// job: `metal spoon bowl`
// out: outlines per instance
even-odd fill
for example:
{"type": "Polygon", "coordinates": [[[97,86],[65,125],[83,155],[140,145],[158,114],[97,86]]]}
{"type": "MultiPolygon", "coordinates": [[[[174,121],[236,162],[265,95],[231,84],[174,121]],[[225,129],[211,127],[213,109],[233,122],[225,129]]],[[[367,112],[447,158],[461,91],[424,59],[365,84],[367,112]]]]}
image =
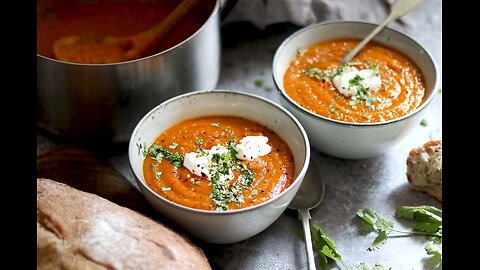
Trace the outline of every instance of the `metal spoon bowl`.
{"type": "Polygon", "coordinates": [[[309,210],[318,206],[323,199],[325,188],[322,175],[316,161],[312,155],[307,172],[300,188],[288,207],[290,209],[298,210],[299,217],[302,221],[304,231],[307,254],[308,269],[312,270],[316,269],[315,264],[310,230],[309,219],[311,218],[309,210]]]}

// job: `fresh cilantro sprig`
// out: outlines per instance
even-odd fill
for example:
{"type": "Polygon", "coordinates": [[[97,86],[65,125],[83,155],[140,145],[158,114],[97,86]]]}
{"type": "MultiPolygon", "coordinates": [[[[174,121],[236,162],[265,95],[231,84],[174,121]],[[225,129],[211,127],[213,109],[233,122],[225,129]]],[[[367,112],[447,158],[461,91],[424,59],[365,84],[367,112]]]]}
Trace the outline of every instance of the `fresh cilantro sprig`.
{"type": "Polygon", "coordinates": [[[347,264],[343,261],[342,257],[336,248],[333,242],[325,233],[321,227],[319,223],[315,222],[311,224],[310,228],[312,239],[313,248],[315,252],[319,255],[319,261],[322,268],[326,270],[327,264],[329,259],[334,260],[340,262],[347,270],[351,270],[350,269],[347,264]]]}
{"type": "Polygon", "coordinates": [[[432,206],[401,206],[396,209],[395,215],[400,218],[404,218],[417,221],[412,230],[410,231],[395,229],[392,222],[380,216],[375,212],[368,208],[357,211],[357,216],[361,218],[365,223],[369,225],[372,230],[376,231],[378,235],[369,247],[368,250],[376,250],[386,243],[389,233],[396,232],[406,236],[423,235],[427,237],[430,241],[425,247],[427,254],[432,256],[432,259],[436,264],[441,266],[442,256],[442,218],[436,214],[442,214],[442,210],[432,206]]]}

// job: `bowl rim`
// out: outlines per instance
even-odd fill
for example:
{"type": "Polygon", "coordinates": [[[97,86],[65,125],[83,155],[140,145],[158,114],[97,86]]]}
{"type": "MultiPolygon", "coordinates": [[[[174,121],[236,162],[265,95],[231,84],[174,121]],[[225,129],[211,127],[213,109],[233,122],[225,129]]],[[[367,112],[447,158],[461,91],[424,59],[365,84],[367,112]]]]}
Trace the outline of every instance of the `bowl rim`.
{"type": "Polygon", "coordinates": [[[178,209],[184,211],[197,214],[219,216],[236,214],[253,211],[268,205],[282,197],[292,189],[298,181],[303,180],[310,162],[311,151],[308,136],[304,128],[295,116],[286,109],[272,101],[260,96],[244,92],[231,90],[215,89],[210,90],[202,90],[186,93],[167,100],[156,106],[148,112],[145,115],[138,123],[131,135],[128,147],[128,156],[130,168],[138,185],[140,185],[157,199],[178,209]],[[145,121],[151,117],[151,115],[161,108],[172,102],[192,96],[201,95],[205,95],[206,94],[242,95],[252,98],[257,99],[281,111],[291,119],[301,133],[305,147],[305,152],[302,154],[305,156],[305,160],[298,175],[289,186],[276,196],[259,204],[245,208],[223,211],[207,210],[192,208],[173,202],[159,195],[154,191],[145,183],[141,181],[141,177],[138,176],[133,167],[132,160],[130,157],[135,151],[135,143],[134,138],[139,132],[139,130],[145,121]]]}
{"type": "MultiPolygon", "coordinates": [[[[352,128],[373,128],[385,126],[410,118],[422,111],[430,104],[437,94],[437,90],[439,87],[439,80],[438,76],[439,72],[436,62],[428,50],[423,47],[420,43],[408,35],[397,30],[387,27],[386,27],[381,31],[390,31],[398,34],[411,42],[426,54],[431,66],[433,67],[433,72],[435,79],[432,92],[428,98],[418,107],[413,111],[401,117],[386,121],[369,123],[361,123],[347,122],[333,119],[314,113],[303,107],[291,99],[286,93],[284,89],[281,89],[273,71],[274,71],[278,61],[280,52],[293,40],[299,35],[307,31],[311,31],[313,29],[327,25],[336,24],[359,24],[368,25],[374,27],[378,26],[378,24],[361,21],[329,20],[304,27],[296,31],[287,37],[281,44],[276,51],[272,63],[272,77],[277,90],[285,100],[286,100],[296,109],[304,113],[311,118],[313,118],[321,121],[323,120],[332,124],[342,126],[346,126],[352,128]]],[[[416,64],[416,60],[409,58],[416,64]]]]}
{"type": "Polygon", "coordinates": [[[196,31],[188,37],[175,45],[157,53],[140,58],[126,61],[112,63],[100,64],[92,64],[78,63],[58,60],[56,59],[41,55],[37,51],[37,58],[42,58],[42,59],[58,63],[71,65],[74,66],[91,66],[95,67],[104,66],[117,66],[136,62],[149,59],[161,55],[166,54],[178,47],[182,46],[186,43],[193,39],[209,25],[213,21],[215,16],[219,13],[220,5],[221,0],[212,0],[216,2],[215,3],[210,15],[196,31]]]}

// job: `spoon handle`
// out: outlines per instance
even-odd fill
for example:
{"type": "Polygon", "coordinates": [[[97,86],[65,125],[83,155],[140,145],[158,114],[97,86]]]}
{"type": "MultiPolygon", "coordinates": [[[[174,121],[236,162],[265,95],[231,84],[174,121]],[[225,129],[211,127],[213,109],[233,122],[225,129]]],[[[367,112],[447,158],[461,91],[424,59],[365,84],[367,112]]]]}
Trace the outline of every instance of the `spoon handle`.
{"type": "Polygon", "coordinates": [[[305,242],[307,255],[308,269],[311,270],[316,270],[315,262],[314,257],[313,251],[311,234],[309,222],[310,217],[309,210],[307,209],[300,209],[299,211],[298,209],[299,215],[299,219],[303,220],[302,221],[305,238],[305,242]]]}
{"type": "Polygon", "coordinates": [[[415,7],[424,0],[397,0],[392,6],[389,14],[387,18],[378,26],[366,37],[352,50],[340,60],[344,64],[345,64],[351,61],[354,56],[376,35],[386,26],[392,21],[397,19],[415,8],[415,7]]]}

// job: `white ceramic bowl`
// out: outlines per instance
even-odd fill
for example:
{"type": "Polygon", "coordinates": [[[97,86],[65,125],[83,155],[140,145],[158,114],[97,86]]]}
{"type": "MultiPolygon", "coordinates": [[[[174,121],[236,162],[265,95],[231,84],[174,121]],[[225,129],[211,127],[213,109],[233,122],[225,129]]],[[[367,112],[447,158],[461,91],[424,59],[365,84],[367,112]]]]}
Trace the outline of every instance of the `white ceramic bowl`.
{"type": "Polygon", "coordinates": [[[230,243],[243,240],[259,233],[269,226],[281,215],[295,195],[302,182],[309,164],[310,156],[310,145],[305,131],[297,119],[285,109],[266,99],[253,95],[244,93],[220,90],[211,90],[188,93],[168,100],[159,105],[146,114],[140,121],[134,130],[129,145],[128,152],[130,164],[141,192],[155,209],[175,222],[197,237],[211,243],[230,243]],[[260,204],[245,209],[222,211],[213,211],[193,209],[170,201],[158,195],[146,185],[142,170],[143,156],[138,153],[137,143],[151,144],[159,134],[171,126],[185,120],[208,115],[229,115],[243,117],[254,121],[276,132],[289,146],[293,154],[295,165],[295,174],[293,183],[278,196],[260,204]]]}
{"type": "Polygon", "coordinates": [[[292,58],[297,52],[297,48],[305,48],[316,43],[333,39],[348,38],[354,38],[361,39],[370,33],[377,25],[363,22],[335,21],[316,24],[300,29],[285,40],[276,51],[273,61],[272,71],[274,81],[281,94],[281,104],[295,115],[305,128],[313,147],[320,151],[332,156],[348,159],[359,159],[372,157],[381,154],[402,140],[420,122],[425,109],[431,102],[437,92],[438,84],[438,71],[437,66],[433,58],[423,47],[410,37],[397,31],[387,28],[381,31],[373,40],[379,43],[397,50],[404,54],[414,61],[423,74],[426,86],[426,95],[421,106],[411,113],[397,119],[378,123],[350,123],[331,119],[311,112],[298,104],[286,94],[283,84],[283,76],[292,58]]]}

